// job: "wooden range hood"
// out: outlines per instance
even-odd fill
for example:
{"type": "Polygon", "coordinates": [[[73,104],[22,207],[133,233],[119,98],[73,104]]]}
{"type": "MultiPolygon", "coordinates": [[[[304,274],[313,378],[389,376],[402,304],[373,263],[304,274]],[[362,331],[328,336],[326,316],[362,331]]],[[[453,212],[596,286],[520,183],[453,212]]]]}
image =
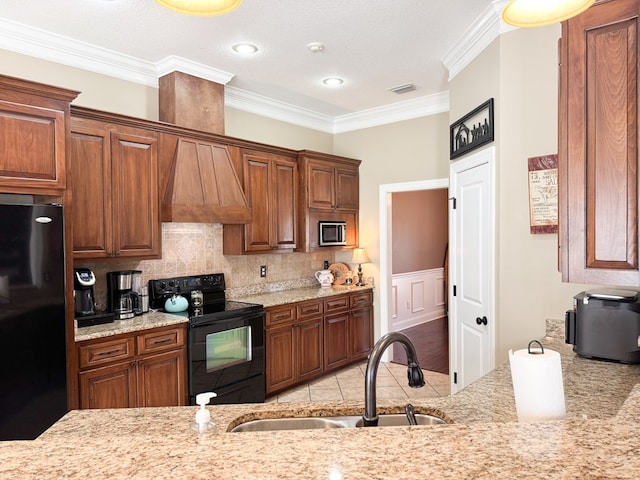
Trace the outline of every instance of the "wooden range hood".
{"type": "MultiPolygon", "coordinates": [[[[242,224],[251,223],[252,214],[228,151],[224,146],[203,141],[182,138],[178,141],[161,207],[161,221],[166,222],[180,222],[242,224]]],[[[160,78],[159,85],[159,100],[160,120],[183,127],[218,134],[224,134],[224,86],[220,84],[179,72],[173,72],[160,78]]]]}

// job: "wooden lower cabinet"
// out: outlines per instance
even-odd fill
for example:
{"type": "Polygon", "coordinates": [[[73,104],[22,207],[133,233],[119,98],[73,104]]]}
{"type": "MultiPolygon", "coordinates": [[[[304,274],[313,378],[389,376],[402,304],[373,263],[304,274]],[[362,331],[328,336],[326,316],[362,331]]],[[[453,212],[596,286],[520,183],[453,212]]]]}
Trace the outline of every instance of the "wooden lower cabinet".
{"type": "Polygon", "coordinates": [[[324,345],[325,354],[325,370],[332,370],[343,366],[349,363],[349,311],[324,317],[325,341],[324,345]]]}
{"type": "Polygon", "coordinates": [[[186,349],[186,326],[158,328],[137,333],[119,335],[115,338],[83,341],[78,343],[80,371],[79,376],[80,408],[115,408],[161,406],[178,406],[187,404],[186,349]]]}
{"type": "Polygon", "coordinates": [[[323,340],[322,317],[299,320],[295,315],[295,305],[273,310],[267,309],[266,348],[266,390],[267,394],[280,390],[315,377],[323,372],[323,340]]]}
{"type": "Polygon", "coordinates": [[[355,293],[336,295],[323,299],[313,300],[266,308],[266,394],[271,394],[300,383],[311,380],[331,371],[367,357],[373,345],[373,325],[372,292],[368,290],[355,293]]]}

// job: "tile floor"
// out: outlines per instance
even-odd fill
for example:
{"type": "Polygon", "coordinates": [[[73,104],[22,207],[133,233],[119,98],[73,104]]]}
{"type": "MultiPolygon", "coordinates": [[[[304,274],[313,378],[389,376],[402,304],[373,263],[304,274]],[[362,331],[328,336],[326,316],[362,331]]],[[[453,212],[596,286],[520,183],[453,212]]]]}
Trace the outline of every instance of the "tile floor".
{"type": "MultiPolygon", "coordinates": [[[[290,402],[357,400],[364,400],[364,377],[366,370],[366,362],[350,366],[336,372],[324,376],[309,383],[298,386],[267,398],[266,402],[273,402],[277,403],[290,402]]],[[[407,366],[398,364],[382,362],[379,366],[377,374],[376,389],[377,399],[401,399],[406,400],[445,396],[449,396],[449,376],[441,373],[423,370],[426,383],[424,387],[416,389],[407,386],[407,366]]]]}

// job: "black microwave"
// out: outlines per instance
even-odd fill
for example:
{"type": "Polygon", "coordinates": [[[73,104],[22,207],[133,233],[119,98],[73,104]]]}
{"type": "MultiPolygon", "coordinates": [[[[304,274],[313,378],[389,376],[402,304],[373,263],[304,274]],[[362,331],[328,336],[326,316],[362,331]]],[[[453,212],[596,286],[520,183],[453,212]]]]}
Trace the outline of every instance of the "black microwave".
{"type": "Polygon", "coordinates": [[[343,246],[347,244],[346,229],[346,222],[340,221],[320,221],[318,229],[319,233],[319,246],[343,246]]]}

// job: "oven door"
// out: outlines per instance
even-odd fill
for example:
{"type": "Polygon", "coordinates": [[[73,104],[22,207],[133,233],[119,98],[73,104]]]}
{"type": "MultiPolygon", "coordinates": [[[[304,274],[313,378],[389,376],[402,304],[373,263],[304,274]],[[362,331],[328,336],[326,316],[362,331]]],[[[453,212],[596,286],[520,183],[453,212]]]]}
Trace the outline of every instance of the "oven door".
{"type": "Polygon", "coordinates": [[[239,313],[231,318],[205,320],[200,317],[197,322],[189,322],[189,385],[190,403],[195,405],[195,396],[200,393],[210,391],[218,393],[218,397],[214,398],[211,403],[240,403],[263,402],[265,397],[265,389],[264,372],[265,368],[264,351],[264,310],[243,314],[239,313]]]}

